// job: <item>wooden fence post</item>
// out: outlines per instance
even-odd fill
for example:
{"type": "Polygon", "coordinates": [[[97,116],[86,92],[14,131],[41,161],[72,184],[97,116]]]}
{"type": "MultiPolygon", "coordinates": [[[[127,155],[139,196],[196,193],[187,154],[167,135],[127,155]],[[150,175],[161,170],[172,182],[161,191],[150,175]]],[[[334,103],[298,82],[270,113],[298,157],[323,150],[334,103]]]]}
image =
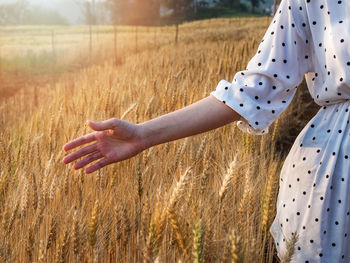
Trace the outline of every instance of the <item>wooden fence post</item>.
{"type": "Polygon", "coordinates": [[[175,44],[179,43],[178,42],[179,27],[179,25],[180,24],[176,23],[176,31],[175,40],[175,44]]]}
{"type": "Polygon", "coordinates": [[[154,30],[154,46],[156,46],[157,34],[157,28],[155,25],[154,30]]]}
{"type": "MultiPolygon", "coordinates": [[[[2,49],[1,51],[2,47],[1,40],[0,38],[0,85],[3,79],[3,74],[2,59],[2,49]]],[[[1,38],[1,33],[0,36],[1,38]]]]}
{"type": "Polygon", "coordinates": [[[55,64],[56,60],[55,47],[55,32],[53,29],[51,32],[51,37],[52,51],[52,55],[53,61],[55,64]]]}
{"type": "Polygon", "coordinates": [[[273,11],[273,15],[275,15],[277,10],[278,1],[276,0],[274,0],[273,11]]]}
{"type": "Polygon", "coordinates": [[[0,83],[1,85],[2,77],[2,61],[1,52],[2,54],[1,49],[1,41],[0,44],[0,83]]]}
{"type": "Polygon", "coordinates": [[[94,16],[92,8],[93,8],[94,8],[94,0],[92,3],[93,7],[91,7],[91,6],[90,2],[86,2],[85,5],[85,17],[87,24],[88,22],[89,30],[89,64],[91,64],[92,60],[92,26],[94,22],[95,24],[94,16]]]}
{"type": "Polygon", "coordinates": [[[135,33],[135,51],[137,54],[138,50],[138,27],[136,24],[135,33]]]}

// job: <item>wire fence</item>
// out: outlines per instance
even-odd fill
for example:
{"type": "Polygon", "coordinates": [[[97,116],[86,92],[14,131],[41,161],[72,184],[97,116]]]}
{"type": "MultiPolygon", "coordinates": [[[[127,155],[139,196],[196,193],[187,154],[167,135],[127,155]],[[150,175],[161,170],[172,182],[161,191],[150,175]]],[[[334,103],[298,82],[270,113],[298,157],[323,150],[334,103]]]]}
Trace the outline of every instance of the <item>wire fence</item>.
{"type": "Polygon", "coordinates": [[[167,44],[178,41],[178,30],[175,26],[171,27],[142,27],[120,26],[95,26],[91,28],[88,26],[81,26],[77,27],[22,27],[0,28],[0,71],[22,71],[28,73],[39,73],[44,70],[61,68],[69,65],[73,68],[109,59],[113,59],[117,65],[125,56],[143,50],[158,47],[163,44],[167,44]]]}
{"type": "Polygon", "coordinates": [[[117,65],[123,63],[130,55],[153,49],[157,50],[163,45],[173,44],[174,46],[200,40],[217,42],[228,38],[239,39],[241,35],[246,37],[247,32],[252,30],[251,26],[265,28],[270,23],[271,18],[267,16],[266,20],[259,18],[233,18],[211,19],[203,21],[196,21],[179,25],[156,27],[132,26],[116,26],[112,25],[100,26],[30,26],[0,27],[0,87],[6,80],[13,81],[30,76],[57,75],[57,73],[72,72],[94,64],[102,64],[109,60],[117,65]]]}

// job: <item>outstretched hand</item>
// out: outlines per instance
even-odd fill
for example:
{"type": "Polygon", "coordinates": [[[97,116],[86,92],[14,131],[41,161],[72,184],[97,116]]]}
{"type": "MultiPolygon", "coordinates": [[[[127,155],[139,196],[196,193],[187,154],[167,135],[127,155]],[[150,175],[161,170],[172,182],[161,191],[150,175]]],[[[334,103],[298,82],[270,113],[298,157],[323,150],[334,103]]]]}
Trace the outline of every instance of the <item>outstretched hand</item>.
{"type": "Polygon", "coordinates": [[[118,119],[114,118],[101,122],[88,122],[88,124],[95,132],[91,133],[67,143],[64,147],[65,152],[79,146],[88,145],[66,156],[63,160],[65,164],[70,163],[78,159],[83,158],[74,164],[74,169],[79,169],[95,161],[98,161],[85,169],[85,173],[91,173],[109,164],[127,159],[141,152],[149,147],[208,131],[222,126],[239,119],[240,115],[223,103],[212,96],[205,98],[177,111],[169,113],[137,125],[118,119]]]}
{"type": "Polygon", "coordinates": [[[142,140],[141,131],[139,126],[116,118],[113,118],[105,121],[99,122],[88,121],[88,124],[95,132],[86,135],[76,139],[64,145],[63,149],[67,151],[86,144],[92,143],[64,157],[63,163],[67,164],[81,158],[83,158],[76,162],[73,167],[75,169],[79,169],[95,161],[98,161],[85,169],[85,173],[91,173],[109,164],[127,159],[139,153],[145,149],[142,140]]]}

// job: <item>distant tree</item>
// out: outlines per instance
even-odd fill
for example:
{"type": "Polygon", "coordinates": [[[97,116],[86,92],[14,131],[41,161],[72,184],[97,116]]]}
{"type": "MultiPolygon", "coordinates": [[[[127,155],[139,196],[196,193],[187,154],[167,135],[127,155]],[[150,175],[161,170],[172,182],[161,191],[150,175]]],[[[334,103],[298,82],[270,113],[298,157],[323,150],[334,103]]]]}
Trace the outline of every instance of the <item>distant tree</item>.
{"type": "Polygon", "coordinates": [[[105,2],[98,1],[95,6],[95,12],[94,10],[95,15],[96,23],[97,24],[101,25],[110,24],[111,22],[109,18],[109,13],[107,8],[105,2]]]}
{"type": "Polygon", "coordinates": [[[277,10],[277,8],[281,1],[279,0],[274,0],[273,9],[273,14],[275,14],[277,10]]]}
{"type": "Polygon", "coordinates": [[[128,0],[107,0],[106,3],[106,7],[110,14],[110,18],[112,23],[115,24],[125,24],[127,19],[127,15],[130,3],[130,1],[128,0]]]}
{"type": "Polygon", "coordinates": [[[159,0],[133,0],[129,5],[129,11],[128,15],[129,19],[128,20],[128,24],[141,25],[154,25],[159,19],[159,11],[160,7],[159,0]]]}
{"type": "Polygon", "coordinates": [[[234,8],[239,6],[240,4],[240,0],[220,0],[219,4],[223,6],[229,7],[230,8],[234,8]]]}
{"type": "Polygon", "coordinates": [[[173,11],[172,16],[172,21],[176,23],[193,18],[195,9],[195,4],[194,0],[162,0],[162,4],[173,11]]]}
{"type": "Polygon", "coordinates": [[[122,24],[145,25],[151,25],[158,24],[159,18],[160,0],[107,0],[106,3],[107,8],[110,14],[111,20],[113,24],[122,24]]]}
{"type": "Polygon", "coordinates": [[[0,4],[0,24],[3,25],[18,25],[23,23],[23,19],[27,10],[28,6],[28,5],[27,1],[23,0],[18,0],[14,3],[6,4],[0,4]]]}
{"type": "Polygon", "coordinates": [[[88,2],[85,2],[85,6],[84,15],[85,23],[89,25],[94,25],[96,24],[95,7],[95,1],[92,1],[92,3],[88,2]]]}
{"type": "Polygon", "coordinates": [[[36,25],[40,24],[51,25],[65,25],[70,23],[56,11],[50,10],[37,6],[30,7],[27,1],[21,0],[11,4],[0,4],[0,25],[36,25]]]}
{"type": "Polygon", "coordinates": [[[33,25],[65,25],[69,24],[68,20],[59,14],[58,12],[39,7],[35,7],[28,9],[25,13],[23,17],[22,24],[33,25]]]}
{"type": "Polygon", "coordinates": [[[252,11],[255,12],[256,12],[259,6],[260,2],[264,2],[264,0],[250,0],[252,8],[252,11]]]}

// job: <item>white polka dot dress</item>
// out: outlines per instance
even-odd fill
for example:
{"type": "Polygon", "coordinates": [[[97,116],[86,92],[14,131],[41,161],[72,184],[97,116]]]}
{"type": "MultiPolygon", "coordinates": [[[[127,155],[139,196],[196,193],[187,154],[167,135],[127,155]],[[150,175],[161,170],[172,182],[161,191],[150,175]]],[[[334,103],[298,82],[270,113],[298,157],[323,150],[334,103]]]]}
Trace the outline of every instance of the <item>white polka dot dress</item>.
{"type": "Polygon", "coordinates": [[[318,262],[350,262],[350,111],[350,1],[326,0],[282,0],[278,11],[259,46],[257,54],[251,59],[246,70],[237,73],[232,83],[222,80],[211,94],[231,107],[243,117],[237,124],[243,131],[254,134],[263,134],[268,132],[268,127],[290,103],[298,85],[305,74],[310,94],[321,107],[319,111],[298,136],[283,166],[280,176],[280,186],[277,204],[277,214],[270,231],[275,240],[279,258],[286,252],[286,244],[293,233],[297,233],[299,237],[292,262],[303,262],[307,263],[318,262]]]}

